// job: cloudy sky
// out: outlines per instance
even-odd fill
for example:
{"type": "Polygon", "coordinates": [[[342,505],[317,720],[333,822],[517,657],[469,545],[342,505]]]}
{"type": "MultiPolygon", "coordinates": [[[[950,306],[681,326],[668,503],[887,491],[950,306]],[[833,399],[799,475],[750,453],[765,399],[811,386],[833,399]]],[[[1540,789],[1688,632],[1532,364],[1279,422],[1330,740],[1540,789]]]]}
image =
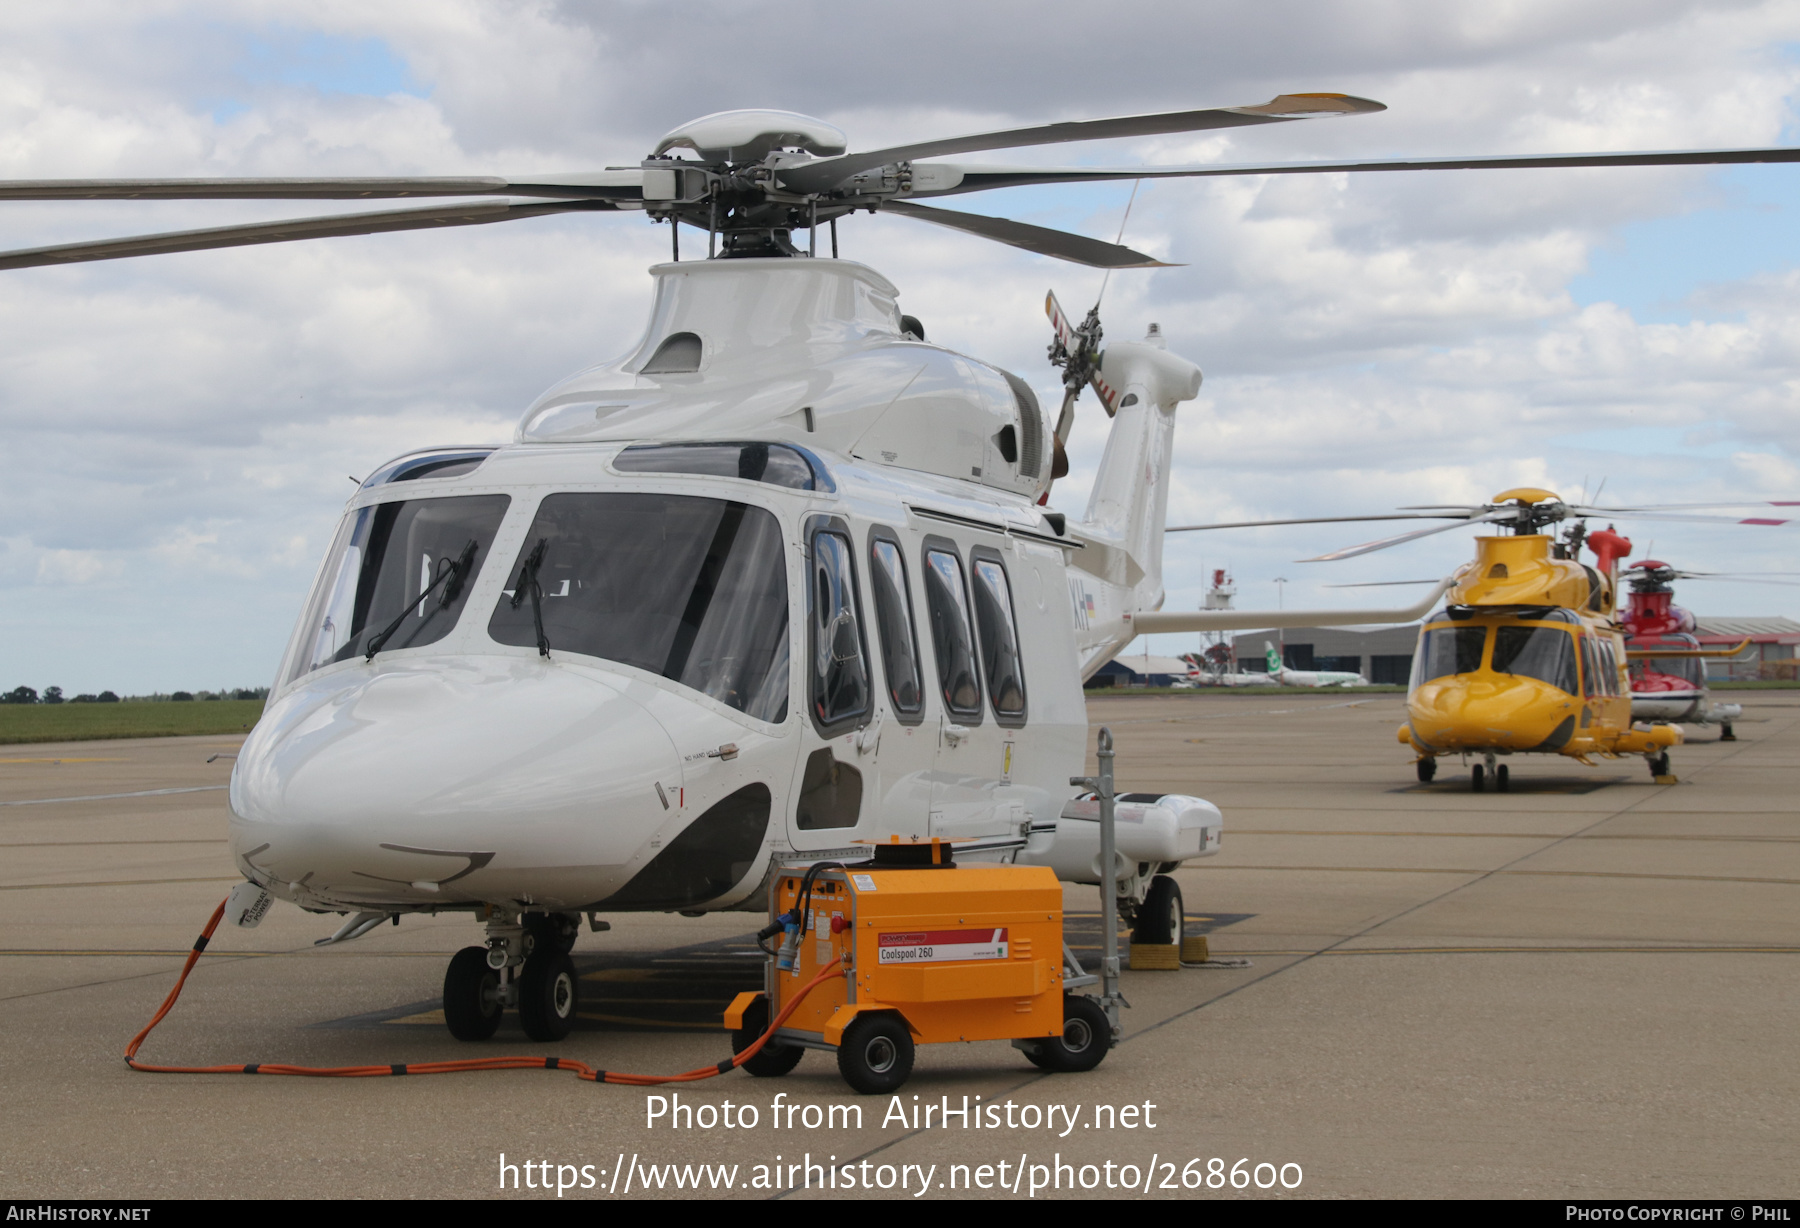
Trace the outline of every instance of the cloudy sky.
{"type": "MultiPolygon", "coordinates": [[[[1789,3],[1616,2],[1050,3],[577,2],[66,2],[0,8],[0,177],[523,173],[635,163],[669,127],[717,109],[772,106],[817,115],[846,129],[857,147],[1053,119],[1260,102],[1279,92],[1342,91],[1387,102],[1380,116],[1016,154],[1021,162],[1232,161],[1799,144],[1800,7],[1789,3]]],[[[1604,502],[1800,497],[1800,168],[1298,176],[1146,185],[1132,210],[1125,241],[1186,267],[1115,274],[1102,312],[1111,337],[1137,337],[1151,320],[1208,373],[1201,399],[1182,410],[1172,522],[1382,511],[1398,504],[1479,501],[1517,484],[1604,493],[1604,502]]],[[[667,233],[628,216],[549,218],[431,234],[385,235],[0,273],[0,685],[128,692],[266,684],[354,476],[415,445],[507,439],[525,404],[568,370],[622,353],[637,337],[667,233]]],[[[844,253],[885,271],[936,340],[1020,371],[1051,399],[1043,290],[1080,312],[1099,290],[1100,274],[900,219],[862,217],[843,227],[844,253]]],[[[1293,561],[1376,533],[1327,527],[1182,535],[1169,545],[1169,609],[1197,606],[1210,567],[1234,571],[1242,605],[1271,606],[1282,575],[1288,606],[1371,604],[1371,593],[1322,585],[1442,575],[1468,554],[1470,530],[1335,566],[1293,561]]],[[[0,248],[329,211],[332,205],[206,202],[0,205],[0,248]]],[[[1620,525],[1646,551],[1688,568],[1800,572],[1800,530],[1648,525],[1620,525]]],[[[999,191],[953,205],[1113,238],[1130,186],[999,191]]],[[[1800,588],[1692,583],[1682,598],[1702,613],[1800,613],[1800,588]]],[[[1079,513],[1104,426],[1089,398],[1057,504],[1079,513]]]]}

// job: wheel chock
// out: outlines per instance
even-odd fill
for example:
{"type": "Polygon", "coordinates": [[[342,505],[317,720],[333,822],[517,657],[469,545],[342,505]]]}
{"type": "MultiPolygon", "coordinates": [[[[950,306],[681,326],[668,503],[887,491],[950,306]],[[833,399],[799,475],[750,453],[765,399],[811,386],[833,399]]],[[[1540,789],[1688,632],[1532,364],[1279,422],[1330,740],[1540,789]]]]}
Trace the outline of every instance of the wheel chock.
{"type": "Polygon", "coordinates": [[[1182,944],[1171,943],[1163,944],[1143,944],[1134,942],[1129,945],[1129,964],[1132,971],[1163,970],[1179,970],[1182,962],[1182,944]]]}
{"type": "Polygon", "coordinates": [[[1206,963],[1210,957],[1208,938],[1204,935],[1183,937],[1180,946],[1180,958],[1182,963],[1206,963]]]}
{"type": "Polygon", "coordinates": [[[1653,783],[1657,785],[1675,785],[1679,783],[1678,778],[1672,774],[1658,775],[1653,778],[1653,783]]]}

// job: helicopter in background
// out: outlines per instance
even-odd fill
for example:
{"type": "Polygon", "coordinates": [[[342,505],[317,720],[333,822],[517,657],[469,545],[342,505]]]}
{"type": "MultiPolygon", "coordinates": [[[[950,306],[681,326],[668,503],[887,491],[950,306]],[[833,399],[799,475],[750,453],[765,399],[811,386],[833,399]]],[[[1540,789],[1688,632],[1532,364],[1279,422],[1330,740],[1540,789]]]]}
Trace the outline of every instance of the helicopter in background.
{"type": "Polygon", "coordinates": [[[1641,720],[1720,726],[1720,741],[1736,741],[1733,723],[1742,713],[1741,705],[1713,700],[1707,684],[1706,661],[1736,659],[1751,642],[1747,637],[1733,647],[1704,648],[1696,636],[1697,621],[1691,611],[1674,604],[1672,583],[1677,580],[1722,580],[1791,585],[1792,581],[1768,579],[1768,575],[1794,573],[1719,573],[1683,571],[1659,560],[1645,559],[1623,569],[1630,590],[1627,609],[1618,618],[1627,638],[1633,718],[1641,720]]]}
{"type": "MultiPolygon", "coordinates": [[[[1397,730],[1398,740],[1415,752],[1417,779],[1431,782],[1444,755],[1480,756],[1470,773],[1473,790],[1510,788],[1510,766],[1499,759],[1525,753],[1559,754],[1590,765],[1593,757],[1643,756],[1658,783],[1674,783],[1668,750],[1683,740],[1673,723],[1641,724],[1628,674],[1627,626],[1617,613],[1618,565],[1632,545],[1610,527],[1589,533],[1586,518],[1712,521],[1773,526],[1790,523],[1789,518],[1715,516],[1693,510],[1770,504],[1693,504],[1608,508],[1566,503],[1548,489],[1520,488],[1499,493],[1486,505],[1413,508],[1389,515],[1305,518],[1249,523],[1271,525],[1402,519],[1437,519],[1451,522],[1353,546],[1303,561],[1330,561],[1359,556],[1469,524],[1494,524],[1510,534],[1475,538],[1476,557],[1436,587],[1448,600],[1421,625],[1407,697],[1408,721],[1397,730]],[[1560,539],[1543,530],[1572,520],[1560,539]],[[1581,561],[1584,547],[1594,555],[1594,566],[1581,561]]],[[[1250,526],[1244,524],[1172,527],[1170,532],[1250,526]]]]}
{"type": "MultiPolygon", "coordinates": [[[[1198,394],[1200,368],[1168,351],[1161,330],[1103,347],[1097,306],[1079,326],[1051,311],[1066,399],[1053,423],[1017,374],[930,343],[885,276],[837,256],[837,222],[859,211],[891,213],[1099,269],[1164,267],[1120,244],[918,202],[1015,185],[1273,174],[1800,162],[1795,148],[1219,165],[1033,168],[935,160],[982,151],[1374,114],[1382,103],[1325,93],[1282,95],[1264,104],[1040,125],[851,153],[839,128],[790,111],[724,111],[675,128],[632,167],[535,176],[0,181],[0,200],[445,199],[446,203],[0,251],[0,270],[343,236],[500,223],[566,212],[639,215],[670,227],[671,261],[657,266],[649,327],[636,347],[558,382],[526,409],[509,445],[417,449],[378,467],[352,495],[281,660],[265,713],[238,755],[229,792],[231,855],[243,875],[226,916],[253,925],[275,896],[314,913],[350,914],[331,941],[347,941],[400,914],[463,912],[485,926],[485,943],[458,951],[444,976],[445,1021],[460,1040],[486,1039],[511,1007],[535,1040],[568,1033],[579,989],[568,957],[584,913],[758,911],[787,869],[865,854],[869,840],[951,837],[965,855],[1049,865],[1070,882],[1112,881],[1146,941],[1166,941],[1182,906],[1170,869],[1217,849],[1218,811],[1200,798],[1138,794],[1144,838],[1102,875],[1092,823],[1068,805],[1088,747],[1082,682],[1140,633],[1280,626],[1267,611],[1163,613],[1162,552],[1175,408],[1198,394]],[[1076,520],[1048,505],[1079,394],[1091,385],[1112,423],[1084,516],[1076,520]],[[707,260],[680,260],[681,226],[705,233],[707,260]]],[[[1403,609],[1332,613],[1336,623],[1410,621],[1430,606],[1403,609]]]]}

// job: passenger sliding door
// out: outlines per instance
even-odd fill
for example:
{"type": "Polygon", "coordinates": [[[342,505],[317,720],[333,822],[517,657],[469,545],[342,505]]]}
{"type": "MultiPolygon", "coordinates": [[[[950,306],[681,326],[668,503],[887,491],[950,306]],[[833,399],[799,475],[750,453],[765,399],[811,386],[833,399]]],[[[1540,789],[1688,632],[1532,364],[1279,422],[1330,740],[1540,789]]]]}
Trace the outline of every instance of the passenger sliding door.
{"type": "Polygon", "coordinates": [[[934,836],[980,839],[1016,835],[1029,816],[1023,805],[1012,797],[1011,776],[1014,734],[1026,720],[1025,687],[1009,579],[998,550],[986,546],[969,550],[967,568],[957,543],[943,537],[926,537],[924,570],[939,694],[943,706],[931,800],[930,831],[934,836]]]}

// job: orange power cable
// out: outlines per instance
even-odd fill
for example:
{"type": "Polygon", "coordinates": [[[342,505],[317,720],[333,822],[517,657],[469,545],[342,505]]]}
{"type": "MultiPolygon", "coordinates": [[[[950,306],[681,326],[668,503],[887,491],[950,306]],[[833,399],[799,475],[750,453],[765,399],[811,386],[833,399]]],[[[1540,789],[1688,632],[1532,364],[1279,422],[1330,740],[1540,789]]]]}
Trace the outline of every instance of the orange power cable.
{"type": "Polygon", "coordinates": [[[173,988],[150,1021],[127,1045],[124,1056],[129,1068],[142,1073],[251,1074],[352,1078],[424,1074],[440,1074],[513,1069],[569,1070],[585,1081],[636,1086],[698,1081],[726,1073],[754,1057],[813,989],[827,980],[844,975],[841,957],[827,965],[790,1000],[759,1038],[732,1059],[679,1074],[663,1076],[634,1074],[596,1069],[580,1061],[555,1057],[509,1056],[448,1061],[325,1068],[266,1063],[249,1063],[193,1067],[152,1065],[136,1061],[136,1054],[144,1041],[176,1004],[188,977],[221,921],[226,903],[222,900],[191,950],[173,988]]]}

